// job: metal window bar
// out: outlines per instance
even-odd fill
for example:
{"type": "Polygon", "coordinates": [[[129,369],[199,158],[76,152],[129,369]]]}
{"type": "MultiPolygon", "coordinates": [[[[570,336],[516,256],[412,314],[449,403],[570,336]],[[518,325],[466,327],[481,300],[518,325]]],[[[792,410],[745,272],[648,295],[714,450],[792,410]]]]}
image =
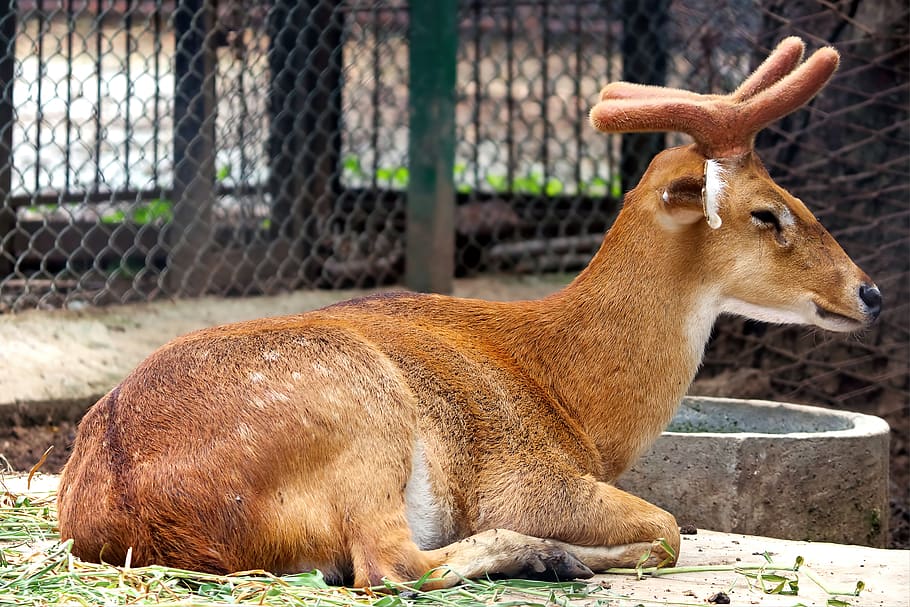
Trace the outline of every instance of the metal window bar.
{"type": "Polygon", "coordinates": [[[38,0],[37,7],[38,28],[37,33],[37,58],[38,62],[37,85],[37,108],[35,124],[35,157],[34,190],[38,192],[42,191],[41,182],[41,160],[43,125],[44,119],[43,88],[45,72],[44,63],[44,42],[46,30],[46,20],[43,0],[38,0]]]}
{"type": "MultiPolygon", "coordinates": [[[[73,0],[66,0],[66,20],[67,24],[66,43],[67,72],[66,81],[66,100],[67,108],[72,107],[73,98],[72,93],[73,71],[73,40],[75,32],[75,17],[73,7],[73,0]]],[[[64,161],[65,165],[64,190],[68,192],[71,188],[72,144],[72,121],[68,110],[65,117],[65,140],[64,161]]]]}
{"type": "Polygon", "coordinates": [[[163,54],[162,37],[163,0],[156,0],[153,8],[152,15],[154,37],[153,48],[153,71],[155,85],[153,99],[152,145],[153,149],[152,153],[153,157],[151,178],[154,189],[160,188],[159,177],[159,165],[162,159],[160,153],[159,144],[160,138],[159,125],[161,120],[160,109],[162,103],[160,82],[162,74],[160,64],[160,58],[163,54]]]}
{"type": "Polygon", "coordinates": [[[94,127],[95,139],[94,152],[96,161],[93,192],[97,194],[101,192],[102,175],[100,162],[101,154],[101,147],[104,131],[102,123],[102,108],[103,56],[103,30],[101,26],[106,16],[107,9],[102,6],[103,0],[97,0],[97,22],[95,34],[96,55],[95,59],[96,103],[94,110],[95,123],[94,127]]]}

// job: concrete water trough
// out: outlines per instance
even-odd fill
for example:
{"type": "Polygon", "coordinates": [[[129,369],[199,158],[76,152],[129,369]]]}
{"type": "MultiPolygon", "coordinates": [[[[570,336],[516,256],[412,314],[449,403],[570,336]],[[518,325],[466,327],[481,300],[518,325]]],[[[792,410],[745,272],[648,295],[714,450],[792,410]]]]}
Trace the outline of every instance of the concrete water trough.
{"type": "Polygon", "coordinates": [[[681,525],[689,524],[713,530],[799,540],[825,541],[882,547],[887,542],[888,512],[889,426],[881,417],[778,402],[687,396],[670,425],[650,450],[618,480],[617,485],[673,513],[681,525]]]}

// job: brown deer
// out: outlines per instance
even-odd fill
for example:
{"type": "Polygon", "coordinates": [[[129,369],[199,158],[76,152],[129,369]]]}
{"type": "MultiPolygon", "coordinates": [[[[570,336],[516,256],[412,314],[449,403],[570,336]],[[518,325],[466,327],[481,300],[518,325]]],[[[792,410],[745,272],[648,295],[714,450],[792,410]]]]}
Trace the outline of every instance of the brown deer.
{"type": "Polygon", "coordinates": [[[590,115],[594,127],[609,132],[681,130],[696,142],[659,153],[635,188],[589,266],[566,288],[542,300],[501,303],[410,293],[375,295],[299,315],[220,326],[182,336],[159,349],[86,413],[59,488],[60,536],[73,539],[73,554],[86,559],[140,565],[155,563],[211,572],[263,569],[279,573],[319,569],[331,580],[360,586],[432,576],[424,588],[453,585],[465,577],[536,575],[582,578],[610,567],[675,561],[681,541],[674,516],[609,484],[662,432],[698,369],[712,325],[721,313],[734,313],[769,322],[810,324],[838,332],[867,327],[879,314],[882,295],[802,203],[773,182],[752,149],[758,130],[803,105],[822,88],[839,63],[835,50],[823,47],[802,64],[803,43],[790,37],[733,94],[722,96],[621,83],[608,85],[590,115]]]}

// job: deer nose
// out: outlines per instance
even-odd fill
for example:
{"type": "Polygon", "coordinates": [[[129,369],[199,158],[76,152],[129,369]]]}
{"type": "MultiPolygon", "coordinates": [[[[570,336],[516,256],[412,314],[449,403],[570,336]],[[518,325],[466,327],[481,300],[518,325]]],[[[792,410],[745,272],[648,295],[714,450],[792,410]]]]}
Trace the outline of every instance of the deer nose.
{"type": "Polygon", "coordinates": [[[860,298],[866,306],[868,315],[872,317],[873,319],[878,317],[881,311],[882,303],[882,296],[880,291],[876,286],[864,284],[859,287],[859,294],[860,298]]]}

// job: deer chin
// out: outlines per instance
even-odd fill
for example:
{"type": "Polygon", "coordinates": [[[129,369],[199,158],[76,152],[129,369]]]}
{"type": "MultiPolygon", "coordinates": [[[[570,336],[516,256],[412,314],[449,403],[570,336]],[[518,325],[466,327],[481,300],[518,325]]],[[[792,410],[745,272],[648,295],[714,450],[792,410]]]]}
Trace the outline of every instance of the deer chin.
{"type": "Polygon", "coordinates": [[[736,315],[759,321],[775,324],[817,324],[810,306],[803,306],[797,305],[791,308],[777,308],[751,303],[735,297],[727,297],[722,301],[721,308],[722,312],[736,315]]]}
{"type": "Polygon", "coordinates": [[[829,306],[810,300],[798,303],[791,308],[775,308],[754,304],[735,298],[725,298],[722,307],[722,311],[760,321],[775,324],[791,324],[810,325],[834,332],[852,332],[866,327],[868,323],[865,319],[859,319],[831,310],[829,306]]]}

